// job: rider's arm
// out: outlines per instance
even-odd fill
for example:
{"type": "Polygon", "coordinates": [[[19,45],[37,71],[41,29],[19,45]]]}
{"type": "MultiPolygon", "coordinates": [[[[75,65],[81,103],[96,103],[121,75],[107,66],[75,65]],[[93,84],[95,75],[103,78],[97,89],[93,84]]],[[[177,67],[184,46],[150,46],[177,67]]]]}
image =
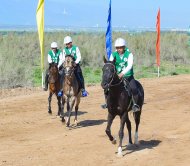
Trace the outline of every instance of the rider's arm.
{"type": "Polygon", "coordinates": [[[109,60],[109,61],[113,61],[114,59],[112,54],[111,53],[109,60]]]}
{"type": "Polygon", "coordinates": [[[123,74],[126,74],[130,69],[131,71],[131,69],[133,66],[133,55],[134,54],[130,53],[128,59],[128,64],[126,68],[125,67],[121,73],[123,74]]]}
{"type": "Polygon", "coordinates": [[[76,52],[77,60],[76,58],[75,62],[77,65],[81,60],[81,55],[80,51],[78,47],[76,47],[76,52]]]}
{"type": "Polygon", "coordinates": [[[65,59],[65,56],[63,56],[62,51],[59,56],[59,59],[58,68],[62,65],[65,59]]]}
{"type": "Polygon", "coordinates": [[[48,53],[48,62],[49,64],[52,63],[52,60],[50,55],[48,53]]]}

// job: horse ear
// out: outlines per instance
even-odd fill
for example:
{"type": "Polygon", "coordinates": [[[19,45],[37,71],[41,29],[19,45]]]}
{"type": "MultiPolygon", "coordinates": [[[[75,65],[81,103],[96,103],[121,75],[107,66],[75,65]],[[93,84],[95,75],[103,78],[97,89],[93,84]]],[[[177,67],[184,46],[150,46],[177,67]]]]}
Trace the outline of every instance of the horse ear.
{"type": "Polygon", "coordinates": [[[105,64],[107,61],[107,60],[104,55],[103,59],[105,64]]]}

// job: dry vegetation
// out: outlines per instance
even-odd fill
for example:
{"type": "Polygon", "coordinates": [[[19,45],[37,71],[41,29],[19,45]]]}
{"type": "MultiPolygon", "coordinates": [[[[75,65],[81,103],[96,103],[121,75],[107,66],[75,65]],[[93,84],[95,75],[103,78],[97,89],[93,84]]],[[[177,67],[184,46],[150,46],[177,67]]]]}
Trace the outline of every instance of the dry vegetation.
{"type": "MultiPolygon", "coordinates": [[[[37,32],[0,32],[0,88],[8,87],[31,86],[39,85],[41,76],[40,75],[40,52],[37,32]]],[[[54,32],[45,32],[45,66],[47,69],[47,63],[46,56],[52,41],[57,41],[60,47],[63,48],[63,40],[66,35],[71,35],[75,44],[79,46],[82,54],[82,65],[87,83],[88,82],[99,82],[101,78],[101,68],[103,64],[102,58],[105,54],[105,40],[104,33],[94,33],[54,32]],[[97,77],[93,77],[94,74],[97,77]]],[[[184,33],[165,32],[161,34],[161,75],[170,75],[184,73],[190,73],[188,66],[190,63],[190,53],[188,43],[188,35],[184,33]]],[[[156,33],[152,32],[141,33],[113,32],[113,42],[118,37],[122,37],[126,39],[128,46],[135,56],[135,69],[137,77],[148,77],[155,76],[156,71],[155,60],[155,51],[156,33]]]]}

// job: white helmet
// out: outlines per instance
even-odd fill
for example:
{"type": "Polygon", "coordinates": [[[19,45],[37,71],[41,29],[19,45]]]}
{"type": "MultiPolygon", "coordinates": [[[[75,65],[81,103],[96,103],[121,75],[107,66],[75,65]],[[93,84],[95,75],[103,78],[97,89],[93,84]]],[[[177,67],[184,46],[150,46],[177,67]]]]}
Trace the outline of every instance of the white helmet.
{"type": "Polygon", "coordinates": [[[66,36],[64,39],[64,44],[68,44],[68,43],[72,42],[72,38],[70,36],[66,36]]]}
{"type": "Polygon", "coordinates": [[[58,46],[56,42],[52,42],[51,44],[51,48],[57,48],[58,46]]]}
{"type": "Polygon", "coordinates": [[[115,47],[121,47],[126,45],[126,43],[124,39],[123,38],[119,38],[117,39],[116,39],[115,43],[115,47]]]}

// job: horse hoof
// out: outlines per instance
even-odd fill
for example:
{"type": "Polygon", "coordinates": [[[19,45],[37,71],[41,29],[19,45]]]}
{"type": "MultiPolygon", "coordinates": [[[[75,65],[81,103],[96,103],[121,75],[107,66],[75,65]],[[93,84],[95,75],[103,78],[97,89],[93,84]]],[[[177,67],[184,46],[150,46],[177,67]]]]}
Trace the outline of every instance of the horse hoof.
{"type": "Polygon", "coordinates": [[[63,117],[62,119],[62,123],[65,123],[65,119],[63,117]]]}
{"type": "Polygon", "coordinates": [[[78,122],[76,119],[74,122],[75,126],[77,126],[78,122]]]}
{"type": "Polygon", "coordinates": [[[122,148],[120,147],[118,147],[118,151],[117,156],[119,157],[123,157],[122,150],[122,148]]]}
{"type": "Polygon", "coordinates": [[[121,153],[117,153],[117,157],[120,158],[124,157],[123,156],[122,151],[121,153]]]}
{"type": "Polygon", "coordinates": [[[112,144],[116,144],[117,142],[115,138],[114,139],[112,142],[112,144]]]}

